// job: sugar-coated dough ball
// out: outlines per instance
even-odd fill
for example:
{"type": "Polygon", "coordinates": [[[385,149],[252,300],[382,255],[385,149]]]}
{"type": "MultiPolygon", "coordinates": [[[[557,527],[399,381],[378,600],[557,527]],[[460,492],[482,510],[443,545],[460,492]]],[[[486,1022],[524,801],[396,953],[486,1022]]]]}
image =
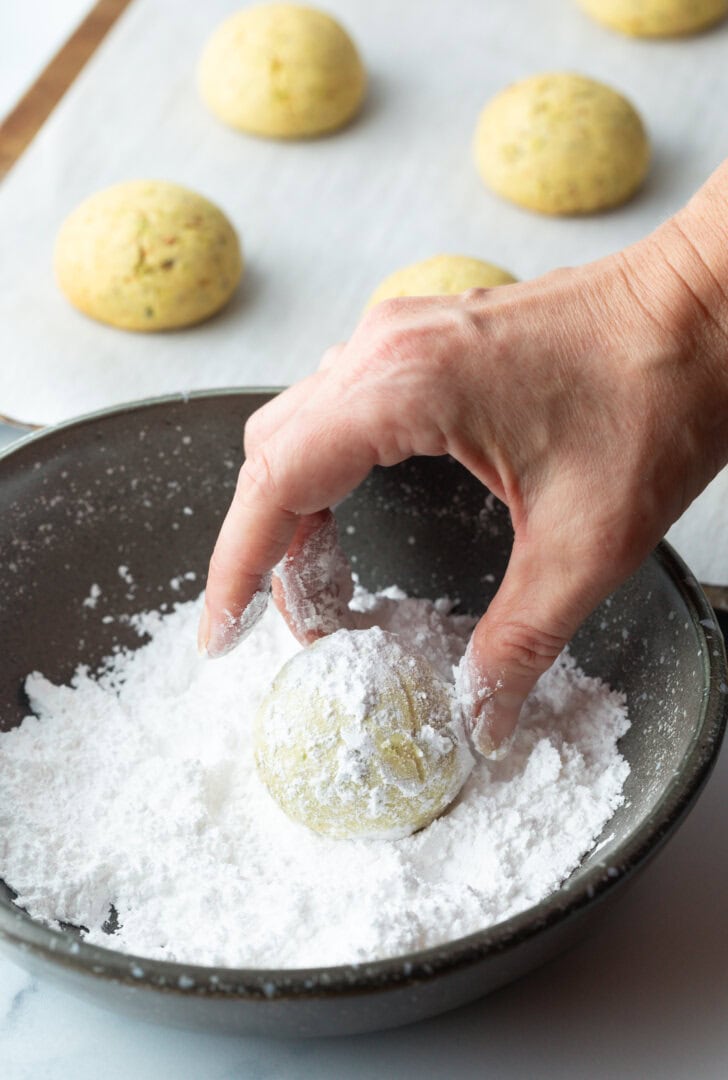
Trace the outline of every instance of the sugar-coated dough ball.
{"type": "Polygon", "coordinates": [[[366,307],[370,307],[386,299],[410,296],[457,294],[471,288],[488,288],[513,283],[517,280],[509,273],[499,267],[472,257],[453,255],[438,255],[401,268],[384,279],[372,295],[366,307]]]}
{"type": "Polygon", "coordinates": [[[474,145],[476,164],[485,183],[500,195],[531,210],[553,215],[589,213],[622,204],[639,188],[647,172],[650,155],[649,141],[639,114],[624,97],[606,85],[577,74],[554,73],[535,76],[509,86],[487,104],[478,121],[474,145]]]}
{"type": "Polygon", "coordinates": [[[205,46],[198,70],[198,82],[201,96],[212,112],[230,126],[259,135],[282,138],[314,136],[340,128],[358,111],[365,92],[366,74],[355,45],[341,25],[328,15],[316,9],[285,3],[271,3],[248,8],[233,15],[218,27],[205,46]]]}
{"type": "Polygon", "coordinates": [[[728,15],[728,0],[578,0],[579,4],[596,19],[612,28],[629,35],[651,37],[687,35],[702,30],[728,15]]]}
{"type": "Polygon", "coordinates": [[[258,771],[272,796],[290,817],[317,832],[337,838],[398,839],[424,827],[445,810],[458,793],[473,763],[454,713],[450,690],[424,658],[404,649],[396,636],[375,627],[367,630],[340,630],[295,655],[280,671],[255,721],[255,752],[258,771]]]}
{"type": "Polygon", "coordinates": [[[74,306],[92,318],[128,330],[157,331],[200,322],[221,308],[229,299],[242,275],[243,263],[239,239],[227,218],[216,206],[198,194],[179,185],[160,181],[133,181],[112,186],[89,197],[74,210],[64,222],[57,237],[54,260],[56,277],[62,291],[74,306]]]}

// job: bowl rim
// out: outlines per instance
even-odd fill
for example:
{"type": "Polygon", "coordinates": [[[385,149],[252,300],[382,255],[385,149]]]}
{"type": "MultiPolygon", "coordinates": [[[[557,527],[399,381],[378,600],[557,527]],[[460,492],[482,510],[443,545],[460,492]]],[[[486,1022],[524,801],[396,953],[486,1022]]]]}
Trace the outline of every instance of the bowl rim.
{"type": "MultiPolygon", "coordinates": [[[[490,927],[430,948],[377,961],[313,968],[226,968],[153,959],[86,943],[67,931],[43,925],[0,897],[0,943],[36,955],[80,974],[102,977],[152,990],[244,1000],[294,1000],[371,993],[422,982],[478,964],[486,958],[515,949],[543,931],[575,917],[585,909],[606,899],[657,852],[691,807],[715,764],[728,719],[728,672],[724,642],[714,612],[698,582],[681,557],[663,539],[652,553],[681,596],[698,639],[704,684],[699,720],[679,771],[674,774],[654,808],[608,861],[596,860],[575,882],[570,879],[544,900],[490,927]]],[[[275,395],[282,387],[232,387],[158,396],[111,406],[34,431],[0,450],[0,464],[32,443],[48,439],[67,429],[78,428],[110,416],[173,404],[184,404],[202,399],[275,395]]]]}

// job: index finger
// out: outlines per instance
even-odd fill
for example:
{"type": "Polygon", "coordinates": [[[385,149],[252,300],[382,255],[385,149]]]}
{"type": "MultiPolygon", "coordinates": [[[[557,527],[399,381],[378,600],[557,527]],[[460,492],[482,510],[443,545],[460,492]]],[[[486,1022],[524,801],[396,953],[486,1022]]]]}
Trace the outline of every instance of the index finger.
{"type": "Polygon", "coordinates": [[[287,551],[301,516],[319,511],[340,500],[363,480],[377,460],[370,426],[364,424],[361,410],[337,408],[330,395],[321,395],[287,420],[253,451],[241,468],[233,501],[225,518],[211,558],[199,638],[200,651],[211,657],[222,656],[236,646],[246,635],[266,607],[271,570],[287,551]]]}

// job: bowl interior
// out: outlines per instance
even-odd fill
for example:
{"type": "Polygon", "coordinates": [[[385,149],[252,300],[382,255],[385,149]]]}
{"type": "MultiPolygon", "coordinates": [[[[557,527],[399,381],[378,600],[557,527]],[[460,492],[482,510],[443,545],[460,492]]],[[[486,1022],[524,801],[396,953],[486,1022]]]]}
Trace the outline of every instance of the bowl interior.
{"type": "MultiPolygon", "coordinates": [[[[117,645],[139,646],[137,633],[102,621],[103,610],[83,605],[93,583],[101,587],[105,609],[115,614],[136,612],[196,596],[203,586],[210,551],[233,489],[240,461],[244,420],[270,395],[234,392],[170,399],[101,414],[31,439],[0,460],[0,548],[4,556],[0,571],[2,664],[0,668],[0,730],[18,725],[28,710],[22,684],[27,673],[38,669],[55,681],[67,681],[79,662],[95,665],[117,645]],[[197,575],[194,581],[179,579],[190,570],[197,575]]],[[[720,641],[695,584],[667,549],[661,548],[581,629],[572,648],[581,666],[628,693],[632,726],[621,745],[631,767],[624,804],[608,824],[603,839],[571,877],[577,882],[593,864],[617,862],[626,843],[645,827],[705,726],[705,704],[710,684],[723,669],[720,641]]],[[[342,540],[364,585],[373,589],[396,583],[412,594],[433,597],[448,594],[465,613],[482,612],[502,577],[512,540],[508,512],[461,467],[449,459],[418,458],[392,469],[375,469],[366,482],[337,508],[342,540]]],[[[0,881],[0,907],[10,905],[11,893],[0,881]]]]}

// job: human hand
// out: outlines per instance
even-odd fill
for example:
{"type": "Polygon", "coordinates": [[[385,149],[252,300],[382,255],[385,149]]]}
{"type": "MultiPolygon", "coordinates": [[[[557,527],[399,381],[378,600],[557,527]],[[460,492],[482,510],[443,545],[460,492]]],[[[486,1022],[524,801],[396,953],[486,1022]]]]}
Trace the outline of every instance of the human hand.
{"type": "Polygon", "coordinates": [[[593,608],[632,572],[727,458],[725,317],[711,264],[700,255],[702,216],[690,208],[635,247],[582,268],[558,271],[530,282],[447,297],[401,299],[376,306],[360,323],[349,342],[328,351],[318,372],[287,390],[249,419],[245,437],[246,459],[211,561],[199,641],[210,656],[221,655],[236,644],[251,620],[250,599],[267,591],[267,574],[288,551],[287,567],[315,570],[276,585],[277,598],[304,643],[345,623],[348,598],[327,508],[346,496],[376,464],[390,466],[413,455],[451,454],[508,505],[516,534],[506,576],[472,636],[464,662],[465,686],[475,745],[490,755],[506,744],[527,694],[593,608]]]}

